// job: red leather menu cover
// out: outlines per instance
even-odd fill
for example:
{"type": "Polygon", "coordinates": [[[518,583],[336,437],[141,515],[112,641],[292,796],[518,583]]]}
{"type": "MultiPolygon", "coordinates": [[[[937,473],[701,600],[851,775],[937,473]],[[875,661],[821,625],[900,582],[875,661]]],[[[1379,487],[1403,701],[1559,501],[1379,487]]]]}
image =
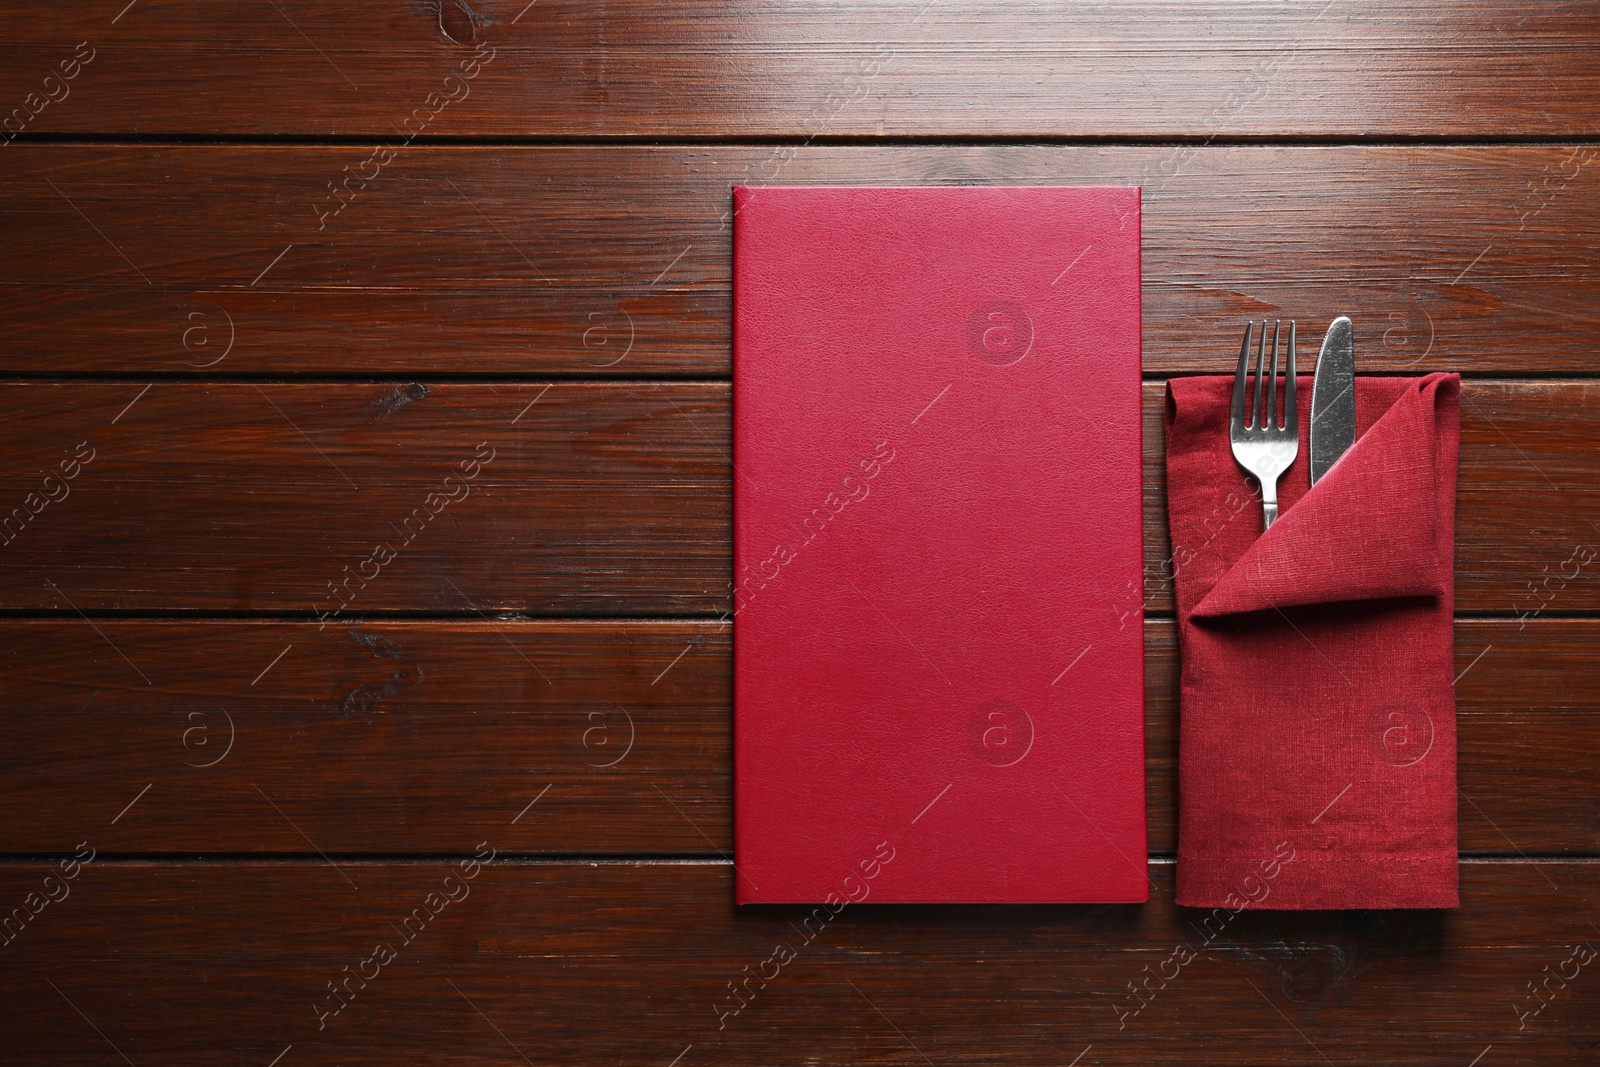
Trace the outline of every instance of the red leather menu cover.
{"type": "Polygon", "coordinates": [[[851,902],[1128,902],[1148,899],[1144,796],[1140,342],[1140,196],[1138,188],[1030,187],[844,188],[763,186],[734,188],[735,858],[738,902],[822,902],[829,916],[851,902]]]}

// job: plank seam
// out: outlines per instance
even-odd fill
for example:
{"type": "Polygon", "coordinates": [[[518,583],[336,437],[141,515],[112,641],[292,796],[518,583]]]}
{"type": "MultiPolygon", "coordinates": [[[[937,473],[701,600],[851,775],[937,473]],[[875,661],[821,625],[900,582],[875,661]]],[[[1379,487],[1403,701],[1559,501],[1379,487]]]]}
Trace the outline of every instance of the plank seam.
{"type": "MultiPolygon", "coordinates": [[[[838,134],[804,137],[787,134],[681,134],[665,137],[655,134],[565,134],[473,135],[420,134],[407,143],[412,147],[626,147],[667,149],[701,147],[1046,147],[1213,148],[1268,147],[1348,148],[1432,146],[1447,147],[1564,147],[1599,143],[1592,131],[1575,133],[1411,134],[1330,133],[1201,135],[1165,134],[1025,134],[1003,135],[900,134],[838,134]]],[[[145,133],[78,131],[27,131],[13,135],[10,144],[122,147],[361,147],[396,143],[393,134],[205,134],[164,131],[145,133]]]]}

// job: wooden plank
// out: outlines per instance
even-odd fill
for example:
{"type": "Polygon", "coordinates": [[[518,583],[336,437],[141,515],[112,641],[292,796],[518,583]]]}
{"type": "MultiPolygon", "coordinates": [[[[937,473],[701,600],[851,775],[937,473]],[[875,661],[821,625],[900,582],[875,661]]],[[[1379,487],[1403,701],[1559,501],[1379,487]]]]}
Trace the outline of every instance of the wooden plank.
{"type": "Polygon", "coordinates": [[[1145,369],[1154,374],[1224,369],[1246,317],[1296,317],[1313,336],[1338,311],[1355,315],[1363,370],[1592,373],[1600,324],[1600,199],[1586,193],[1600,147],[1582,145],[1327,147],[635,147],[410,147],[379,168],[370,145],[294,147],[14,145],[0,155],[0,225],[9,236],[0,251],[0,371],[17,375],[534,375],[726,377],[729,369],[731,183],[1141,183],[1145,189],[1143,241],[1145,369]]]}
{"type": "Polygon", "coordinates": [[[728,388],[720,384],[511,385],[159,383],[145,391],[127,383],[10,384],[0,390],[11,442],[2,499],[25,505],[48,471],[86,439],[95,453],[58,503],[47,503],[0,553],[0,580],[10,592],[5,605],[73,609],[281,610],[331,622],[353,613],[397,608],[457,613],[531,611],[572,615],[649,614],[717,610],[729,586],[728,388]]]}
{"type": "Polygon", "coordinates": [[[415,107],[433,112],[417,128],[432,136],[1162,136],[1574,135],[1588,133],[1600,90],[1590,58],[1600,41],[1588,6],[1501,2],[1471,6],[1348,0],[1337,5],[1144,3],[1079,5],[921,0],[819,7],[796,0],[728,3],[711,12],[633,0],[596,5],[567,0],[449,0],[377,10],[356,20],[331,0],[287,0],[274,4],[106,0],[67,6],[33,1],[16,5],[0,57],[0,101],[22,109],[11,128],[36,133],[390,136],[415,107]],[[46,82],[82,41],[92,57],[68,82],[46,82]],[[470,79],[446,81],[473,54],[484,57],[470,79]]]}
{"type": "MultiPolygon", "coordinates": [[[[0,674],[8,698],[0,738],[0,853],[69,851],[82,827],[100,825],[133,803],[99,847],[137,853],[305,853],[313,847],[335,854],[421,854],[458,849],[463,828],[494,826],[501,847],[521,852],[707,854],[732,849],[730,627],[711,622],[375,621],[326,627],[291,622],[102,620],[94,628],[77,618],[0,623],[0,674]]],[[[1599,853],[1600,718],[1589,695],[1600,688],[1600,620],[1462,620],[1457,626],[1460,840],[1463,850],[1505,853],[1599,853]]],[[[1178,663],[1171,620],[1147,624],[1148,811],[1152,852],[1175,850],[1178,663]]]]}
{"type": "MultiPolygon", "coordinates": [[[[6,945],[10,1029],[0,1063],[131,1064],[362,1063],[521,1065],[536,1063],[750,1064],[779,1062],[1068,1064],[1317,1063],[1469,1064],[1490,1046],[1506,1063],[1585,1064],[1600,1034],[1600,986],[1592,974],[1600,863],[1465,863],[1460,911],[1206,913],[1172,906],[1171,865],[1155,865],[1150,904],[1103,906],[872,906],[870,881],[851,882],[866,904],[832,913],[794,906],[734,908],[727,864],[525,864],[496,857],[464,880],[457,862],[208,864],[95,862],[81,867],[6,945]]],[[[25,863],[0,869],[0,901],[21,907],[54,867],[25,863]]],[[[917,831],[891,819],[883,831],[897,864],[916,863],[917,831]]],[[[496,849],[504,824],[462,830],[462,854],[496,849]]],[[[1293,862],[1278,868],[1276,882],[1295,877],[1293,862]]],[[[91,848],[106,828],[84,827],[91,848]]]]}
{"type": "Polygon", "coordinates": [[[115,620],[10,621],[0,625],[0,671],[8,696],[0,727],[0,808],[18,802],[18,817],[0,827],[0,853],[60,849],[79,826],[111,817],[151,785],[116,826],[120,849],[141,852],[302,852],[309,839],[326,852],[428,853],[458,848],[464,827],[494,826],[504,849],[556,852],[703,853],[730,846],[731,625],[708,622],[537,622],[476,618],[472,621],[312,623],[115,620]]]}
{"type": "MultiPolygon", "coordinates": [[[[331,618],[374,611],[515,612],[572,617],[725,612],[730,571],[729,389],[725,383],[159,383],[74,382],[0,384],[0,518],[8,538],[0,552],[0,610],[285,612],[331,618]],[[46,477],[73,466],[74,480],[46,477]]],[[[1581,504],[1581,491],[1600,477],[1600,427],[1593,402],[1600,382],[1581,381],[1471,381],[1466,383],[1457,536],[1457,608],[1463,612],[1566,614],[1600,609],[1594,545],[1600,536],[1581,504]]],[[[1144,391],[1147,605],[1157,612],[1171,609],[1160,420],[1164,386],[1152,381],[1144,391]]]]}

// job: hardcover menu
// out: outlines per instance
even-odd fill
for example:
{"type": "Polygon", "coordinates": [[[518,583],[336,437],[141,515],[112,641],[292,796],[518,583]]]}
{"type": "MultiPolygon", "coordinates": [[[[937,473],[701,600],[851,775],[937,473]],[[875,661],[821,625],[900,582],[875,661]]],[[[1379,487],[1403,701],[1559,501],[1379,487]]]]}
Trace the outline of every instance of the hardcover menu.
{"type": "Polygon", "coordinates": [[[734,188],[735,878],[739,902],[821,902],[825,916],[858,902],[1130,902],[1148,899],[1144,789],[1140,355],[1140,192],[1134,187],[764,187],[734,188]]]}

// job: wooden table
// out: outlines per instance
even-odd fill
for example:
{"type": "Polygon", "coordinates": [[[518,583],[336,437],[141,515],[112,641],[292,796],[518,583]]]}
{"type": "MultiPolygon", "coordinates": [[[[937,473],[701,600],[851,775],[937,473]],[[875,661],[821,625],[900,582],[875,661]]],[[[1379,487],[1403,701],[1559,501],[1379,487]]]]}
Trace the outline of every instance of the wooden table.
{"type": "Polygon", "coordinates": [[[888,3],[456,0],[396,3],[18,0],[0,42],[0,235],[0,677],[1,1061],[26,1064],[1067,1063],[1595,1064],[1599,1048],[1600,830],[1600,507],[1600,197],[1600,10],[1593,4],[1383,2],[1060,5],[1034,0],[892,0],[888,3]],[[850,908],[767,984],[745,983],[805,909],[731,905],[730,760],[729,184],[1083,182],[1144,185],[1149,789],[1153,898],[1147,906],[850,908]],[[1244,913],[1207,941],[1198,914],[1172,905],[1177,672],[1158,416],[1166,376],[1224,370],[1245,317],[1315,322],[1354,314],[1362,370],[1465,375],[1457,553],[1461,907],[1457,912],[1244,913]]]}

